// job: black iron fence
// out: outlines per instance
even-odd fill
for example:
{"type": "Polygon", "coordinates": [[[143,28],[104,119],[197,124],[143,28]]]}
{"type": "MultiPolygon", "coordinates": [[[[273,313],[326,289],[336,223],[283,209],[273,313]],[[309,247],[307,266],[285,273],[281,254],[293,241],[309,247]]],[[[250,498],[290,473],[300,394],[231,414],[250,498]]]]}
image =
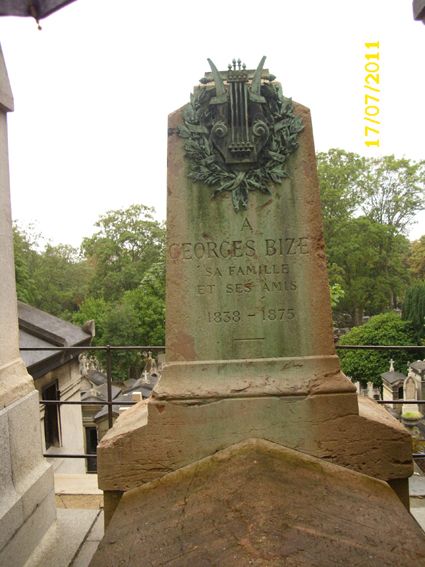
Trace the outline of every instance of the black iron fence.
{"type": "MultiPolygon", "coordinates": [[[[121,400],[115,401],[112,398],[112,357],[114,351],[165,352],[165,346],[117,346],[107,345],[105,346],[84,346],[62,347],[22,347],[20,351],[59,351],[66,352],[105,351],[106,355],[107,401],[84,401],[40,400],[40,404],[45,406],[50,404],[59,406],[62,405],[99,405],[108,407],[108,426],[110,429],[113,425],[113,405],[126,406],[131,406],[138,402],[121,400]]],[[[369,350],[392,351],[425,351],[425,345],[340,345],[336,344],[336,350],[369,350]]],[[[53,458],[96,458],[96,453],[73,454],[59,453],[44,453],[44,457],[53,458]]],[[[425,400],[376,400],[378,404],[425,404],[425,400]]],[[[425,459],[425,453],[415,453],[411,456],[416,459],[425,459]]]]}
{"type": "MultiPolygon", "coordinates": [[[[165,352],[165,346],[117,346],[107,345],[105,346],[81,346],[59,347],[21,347],[20,351],[58,351],[79,354],[86,351],[95,352],[103,351],[106,352],[106,369],[107,401],[86,401],[82,400],[76,401],[49,400],[41,399],[39,405],[54,405],[58,406],[65,405],[92,405],[107,406],[108,410],[108,429],[113,426],[113,405],[124,406],[130,406],[138,403],[134,401],[116,400],[115,402],[112,398],[112,360],[113,352],[118,351],[123,351],[156,352],[165,352]]],[[[44,453],[44,457],[53,458],[97,458],[96,453],[81,453],[77,454],[57,453],[50,453],[44,453]]]]}
{"type": "MultiPolygon", "coordinates": [[[[395,345],[340,345],[336,345],[337,350],[366,350],[389,351],[412,351],[416,352],[421,351],[425,351],[425,345],[401,345],[403,346],[395,345]]],[[[418,400],[409,400],[400,399],[396,400],[375,400],[378,404],[385,405],[394,405],[425,404],[425,400],[420,399],[418,400]]],[[[413,453],[412,456],[415,459],[425,459],[425,453],[413,453]]]]}

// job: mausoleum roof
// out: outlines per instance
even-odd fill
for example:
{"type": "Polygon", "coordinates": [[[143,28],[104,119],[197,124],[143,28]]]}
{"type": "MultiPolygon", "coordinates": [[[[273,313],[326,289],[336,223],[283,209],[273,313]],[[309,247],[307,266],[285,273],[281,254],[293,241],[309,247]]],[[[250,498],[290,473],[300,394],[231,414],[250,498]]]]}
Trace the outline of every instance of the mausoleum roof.
{"type": "MultiPolygon", "coordinates": [[[[81,328],[71,323],[18,300],[19,339],[20,347],[34,348],[41,347],[60,347],[89,345],[92,337],[81,328]]],[[[78,353],[58,351],[21,351],[21,356],[30,374],[35,378],[39,377],[76,357],[78,353]]]]}
{"type": "MultiPolygon", "coordinates": [[[[100,401],[107,401],[107,387],[106,383],[101,385],[93,388],[83,393],[81,397],[82,400],[87,401],[93,400],[100,401]]],[[[111,386],[112,396],[113,400],[119,396],[122,390],[118,387],[113,385],[111,386]]]]}
{"type": "Polygon", "coordinates": [[[410,368],[411,368],[419,373],[421,373],[425,372],[425,360],[418,360],[409,364],[410,368]]]}
{"type": "Polygon", "coordinates": [[[106,375],[99,371],[94,369],[88,371],[87,376],[86,376],[88,380],[97,386],[99,386],[106,383],[107,379],[106,375]]]}
{"type": "Polygon", "coordinates": [[[382,380],[392,385],[396,384],[398,382],[403,382],[406,378],[406,376],[402,373],[395,371],[387,371],[389,372],[382,373],[381,376],[382,380]]]}

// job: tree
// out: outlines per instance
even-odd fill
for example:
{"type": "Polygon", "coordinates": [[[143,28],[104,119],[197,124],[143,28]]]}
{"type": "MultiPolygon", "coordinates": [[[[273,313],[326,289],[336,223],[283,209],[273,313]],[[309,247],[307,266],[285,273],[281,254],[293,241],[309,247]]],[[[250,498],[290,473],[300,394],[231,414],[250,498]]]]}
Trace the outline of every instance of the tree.
{"type": "MultiPolygon", "coordinates": [[[[107,301],[103,298],[89,297],[82,303],[78,312],[73,315],[73,322],[81,326],[87,321],[93,319],[96,325],[96,335],[93,341],[93,345],[133,346],[138,345],[150,345],[159,346],[164,344],[165,340],[165,261],[163,257],[146,271],[139,286],[134,289],[125,291],[119,299],[107,301]]],[[[143,355],[142,351],[114,351],[112,359],[112,369],[114,381],[123,381],[129,378],[138,378],[144,365],[143,355]]],[[[95,355],[102,367],[106,365],[106,353],[98,350],[95,355]]]]}
{"type": "Polygon", "coordinates": [[[412,242],[408,259],[408,263],[410,272],[415,279],[425,280],[425,234],[420,239],[412,242]]]}
{"type": "MultiPolygon", "coordinates": [[[[127,209],[111,211],[100,217],[97,226],[99,230],[91,237],[83,240],[82,251],[86,257],[70,246],[48,244],[43,247],[37,244],[41,239],[15,227],[15,250],[19,298],[61,318],[68,318],[80,326],[92,318],[97,326],[93,345],[164,345],[165,275],[164,244],[165,238],[165,227],[151,217],[153,210],[141,205],[133,205],[127,209]]],[[[141,353],[134,352],[114,352],[113,362],[114,378],[123,380],[130,376],[138,377],[143,364],[141,353]]],[[[97,357],[105,367],[105,353],[98,352],[97,357]]]]}
{"type": "Polygon", "coordinates": [[[95,336],[92,341],[93,346],[108,344],[105,340],[105,332],[106,322],[110,312],[113,308],[113,304],[107,302],[102,298],[96,298],[88,296],[79,307],[79,310],[72,315],[72,322],[80,326],[84,325],[87,321],[94,320],[95,322],[95,336]]]}
{"type": "Polygon", "coordinates": [[[325,238],[328,245],[341,223],[361,212],[365,216],[378,223],[394,227],[397,232],[404,232],[416,214],[425,208],[425,161],[414,162],[408,159],[397,159],[392,155],[376,158],[367,158],[339,149],[330,149],[329,151],[317,154],[318,170],[325,238]]]}
{"type": "Polygon", "coordinates": [[[96,225],[99,229],[93,236],[83,239],[82,250],[89,263],[93,267],[94,273],[90,288],[92,294],[97,297],[102,297],[107,301],[120,299],[124,291],[136,288],[140,283],[144,274],[160,257],[164,250],[165,232],[164,226],[153,218],[153,209],[140,205],[133,205],[126,209],[110,211],[100,217],[96,225]]]}
{"type": "Polygon", "coordinates": [[[334,309],[338,304],[343,298],[345,294],[343,287],[338,283],[334,283],[330,288],[331,301],[331,305],[334,309]]]}
{"type": "Polygon", "coordinates": [[[359,181],[366,167],[366,159],[356,154],[339,149],[331,149],[327,152],[317,153],[317,163],[320,188],[321,205],[324,227],[325,242],[329,245],[339,228],[353,216],[360,203],[359,181]]]}
{"type": "Polygon", "coordinates": [[[332,285],[335,281],[342,286],[344,293],[338,304],[339,310],[350,312],[355,325],[361,324],[364,312],[375,313],[397,306],[398,298],[408,284],[409,277],[404,266],[404,262],[408,249],[408,240],[402,235],[396,234],[394,228],[377,223],[365,217],[360,217],[346,221],[339,231],[338,238],[334,238],[332,246],[328,248],[328,257],[331,268],[330,272],[332,285]]]}
{"type": "MultiPolygon", "coordinates": [[[[397,306],[411,276],[407,271],[408,242],[403,233],[416,213],[425,207],[425,162],[413,162],[407,159],[396,159],[393,155],[380,158],[366,158],[337,148],[317,155],[325,240],[331,288],[337,284],[342,286],[345,295],[337,304],[338,311],[350,311],[354,324],[360,324],[364,310],[372,314],[397,306]]],[[[415,258],[416,266],[421,252],[417,247],[415,258]]]]}
{"type": "Polygon", "coordinates": [[[88,288],[92,273],[92,269],[75,248],[71,246],[61,244],[54,246],[47,244],[44,250],[33,258],[32,274],[37,290],[37,295],[32,304],[54,315],[67,319],[71,319],[74,312],[78,310],[88,293],[88,288]]]}
{"type": "MultiPolygon", "coordinates": [[[[364,383],[371,381],[376,386],[381,386],[381,374],[389,370],[389,360],[393,357],[395,369],[405,373],[408,362],[420,356],[419,352],[403,351],[389,351],[391,352],[368,350],[341,350],[338,352],[341,362],[342,370],[352,379],[364,383]]],[[[414,330],[410,322],[402,320],[396,312],[387,312],[370,318],[368,322],[352,329],[340,339],[339,344],[344,345],[416,345],[414,330]]]]}
{"type": "Polygon", "coordinates": [[[31,241],[29,233],[21,229],[15,225],[13,228],[13,235],[15,266],[16,289],[18,300],[31,304],[36,300],[36,288],[34,280],[31,275],[31,267],[33,263],[33,257],[36,253],[33,249],[33,244],[31,241]]]}
{"type": "Polygon", "coordinates": [[[359,180],[359,189],[362,196],[361,203],[361,208],[364,214],[376,222],[394,227],[399,232],[404,232],[416,214],[425,208],[425,161],[415,162],[408,159],[396,159],[393,154],[379,158],[371,158],[366,161],[367,168],[359,180]]]}
{"type": "MultiPolygon", "coordinates": [[[[139,287],[125,292],[120,300],[114,304],[114,308],[109,310],[105,319],[105,326],[103,338],[106,344],[135,345],[153,345],[157,346],[164,345],[165,339],[165,263],[163,259],[152,266],[146,273],[139,287]]],[[[143,366],[142,352],[136,351],[114,353],[113,368],[115,379],[124,380],[131,377],[138,378],[143,366]]]]}
{"type": "Polygon", "coordinates": [[[31,227],[27,231],[14,226],[14,235],[15,268],[17,287],[17,295],[19,299],[54,315],[67,319],[71,319],[71,314],[77,310],[87,294],[91,271],[87,263],[80,256],[77,250],[68,245],[61,245],[53,246],[49,244],[42,245],[43,239],[42,235],[35,235],[31,227]]]}
{"type": "Polygon", "coordinates": [[[410,321],[414,329],[416,341],[420,342],[425,336],[425,281],[424,281],[413,284],[406,292],[402,312],[403,319],[410,321]]]}

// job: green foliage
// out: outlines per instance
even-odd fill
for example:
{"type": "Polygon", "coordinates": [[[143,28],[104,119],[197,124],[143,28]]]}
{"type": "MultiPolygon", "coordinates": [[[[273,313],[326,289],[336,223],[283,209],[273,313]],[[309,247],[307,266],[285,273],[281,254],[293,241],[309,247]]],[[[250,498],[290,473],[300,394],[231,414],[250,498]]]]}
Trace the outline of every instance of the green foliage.
{"type": "Polygon", "coordinates": [[[91,271],[87,263],[79,254],[77,250],[68,245],[61,245],[53,246],[47,243],[42,249],[39,244],[42,239],[39,235],[34,235],[31,230],[27,231],[22,230],[15,226],[14,234],[15,267],[17,286],[17,295],[19,299],[52,314],[69,320],[77,310],[87,294],[91,271]]]}
{"type": "Polygon", "coordinates": [[[29,234],[14,225],[13,230],[14,253],[15,259],[15,272],[17,296],[19,300],[30,304],[36,302],[37,292],[35,282],[31,274],[31,267],[33,263],[33,256],[37,254],[33,248],[33,243],[31,242],[29,234]]]}
{"type": "Polygon", "coordinates": [[[37,285],[37,296],[34,305],[50,313],[69,320],[73,313],[77,310],[87,295],[89,283],[92,274],[92,270],[85,260],[80,257],[78,251],[69,245],[61,245],[53,246],[48,244],[42,253],[35,255],[32,275],[37,285]]]}
{"type": "Polygon", "coordinates": [[[417,212],[425,208],[425,161],[416,162],[406,159],[396,159],[393,154],[379,158],[369,158],[366,162],[367,167],[360,180],[359,186],[362,197],[361,207],[364,214],[376,222],[394,227],[399,232],[404,232],[417,212]]]}
{"type": "MultiPolygon", "coordinates": [[[[425,206],[425,162],[414,162],[389,156],[378,158],[366,158],[337,148],[317,155],[326,248],[328,259],[331,286],[338,282],[344,289],[344,297],[337,305],[338,311],[349,311],[355,324],[360,324],[365,311],[372,314],[397,306],[410,282],[410,274],[406,268],[406,260],[409,250],[409,244],[403,233],[415,214],[425,206]]],[[[417,257],[420,253],[419,249],[415,257],[417,265],[420,261],[417,257]]]]}
{"type": "MultiPolygon", "coordinates": [[[[100,217],[96,225],[99,229],[92,237],[83,239],[82,249],[93,271],[93,277],[89,285],[90,293],[74,320],[82,324],[85,320],[94,319],[96,323],[96,335],[95,344],[109,345],[164,345],[165,275],[164,253],[165,233],[164,226],[152,217],[153,210],[142,205],[133,205],[126,209],[111,211],[100,217]]],[[[115,380],[124,380],[130,377],[138,377],[143,366],[142,352],[114,352],[113,361],[113,374],[115,380]]],[[[105,355],[101,353],[98,358],[104,367],[105,355]]]]}
{"type": "Polygon", "coordinates": [[[394,227],[397,232],[404,232],[406,228],[417,212],[425,208],[425,161],[416,162],[406,159],[397,159],[392,155],[376,158],[367,158],[339,149],[331,149],[327,152],[318,153],[317,158],[326,240],[332,237],[341,222],[351,218],[358,208],[365,216],[378,223],[394,227]]]}
{"type": "Polygon", "coordinates": [[[108,301],[118,300],[125,291],[136,288],[140,283],[145,272],[161,257],[164,248],[165,232],[164,226],[153,218],[153,209],[140,205],[133,205],[126,209],[110,211],[100,217],[96,225],[99,229],[93,236],[83,239],[82,250],[94,272],[90,287],[90,293],[96,297],[102,297],[108,301]]]}
{"type": "Polygon", "coordinates": [[[331,301],[331,305],[332,307],[336,307],[338,303],[342,300],[345,294],[344,290],[340,284],[338,283],[334,283],[334,284],[330,286],[331,301]]]}
{"type": "Polygon", "coordinates": [[[327,152],[317,153],[317,164],[320,187],[321,204],[324,227],[325,242],[329,245],[337,234],[340,227],[351,218],[360,204],[361,198],[358,190],[359,182],[366,165],[366,159],[356,154],[339,149],[331,149],[327,152]]]}
{"type": "MultiPolygon", "coordinates": [[[[49,244],[40,247],[41,236],[14,227],[16,280],[19,299],[60,317],[71,320],[80,326],[89,320],[95,320],[96,334],[93,340],[93,345],[164,345],[165,277],[165,265],[164,256],[165,234],[164,226],[152,217],[153,210],[142,205],[133,205],[126,209],[110,211],[100,217],[96,225],[99,230],[89,238],[85,238],[82,245],[82,254],[70,246],[64,245],[53,246],[49,244]]],[[[114,353],[113,360],[114,379],[119,380],[139,376],[143,365],[142,353],[114,353]]],[[[104,368],[106,360],[104,352],[96,355],[104,368]]]]}
{"type": "MultiPolygon", "coordinates": [[[[389,360],[393,357],[395,370],[406,373],[407,362],[420,356],[419,352],[396,351],[348,350],[338,350],[342,369],[351,379],[364,383],[371,381],[376,387],[381,385],[380,375],[389,370],[389,360]]],[[[344,345],[417,345],[414,331],[410,322],[402,320],[397,313],[387,312],[370,318],[368,322],[361,326],[355,327],[340,339],[339,344],[344,345]]]]}
{"type": "Polygon", "coordinates": [[[363,312],[374,313],[386,310],[389,306],[396,307],[398,298],[406,286],[409,280],[403,260],[407,256],[409,243],[403,235],[396,234],[393,227],[377,223],[365,217],[349,219],[340,229],[338,239],[333,239],[333,246],[328,248],[328,254],[332,269],[331,275],[335,278],[336,268],[339,267],[338,277],[345,293],[338,306],[341,310],[351,312],[357,325],[361,323],[363,312]]]}
{"type": "Polygon", "coordinates": [[[405,412],[402,414],[402,418],[406,420],[410,420],[415,421],[419,420],[423,418],[423,415],[418,411],[407,411],[409,412],[405,412]]]}
{"type": "Polygon", "coordinates": [[[425,234],[420,239],[412,242],[408,259],[408,264],[410,272],[414,278],[421,280],[425,280],[425,234]]]}
{"type": "MultiPolygon", "coordinates": [[[[129,345],[163,345],[165,341],[165,265],[163,261],[159,261],[147,271],[138,288],[124,292],[120,300],[114,303],[112,308],[107,309],[102,320],[102,344],[129,345]]],[[[138,351],[116,352],[113,358],[113,374],[115,380],[124,380],[131,377],[137,378],[140,374],[143,364],[142,352],[138,351]]],[[[104,364],[104,355],[100,359],[104,364]]]]}
{"type": "Polygon", "coordinates": [[[425,281],[423,281],[415,284],[406,291],[402,314],[403,319],[410,321],[414,329],[416,338],[418,342],[425,337],[425,281]]]}
{"type": "Polygon", "coordinates": [[[95,321],[95,336],[92,341],[92,345],[106,345],[105,338],[105,334],[106,322],[113,307],[113,304],[109,303],[102,298],[97,298],[88,296],[80,306],[78,311],[73,314],[72,319],[73,323],[81,326],[88,321],[93,320],[95,321]]]}

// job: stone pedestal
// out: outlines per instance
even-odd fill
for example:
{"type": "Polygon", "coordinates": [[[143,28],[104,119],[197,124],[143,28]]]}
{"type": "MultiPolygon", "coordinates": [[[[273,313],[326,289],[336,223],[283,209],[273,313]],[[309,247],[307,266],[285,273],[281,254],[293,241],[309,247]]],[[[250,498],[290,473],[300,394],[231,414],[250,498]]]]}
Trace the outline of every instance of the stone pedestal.
{"type": "Polygon", "coordinates": [[[0,441],[1,445],[0,484],[2,488],[0,499],[0,566],[17,566],[23,565],[56,518],[56,512],[54,500],[53,469],[42,456],[40,435],[38,393],[34,391],[13,403],[0,411],[0,441]]]}
{"type": "Polygon", "coordinates": [[[249,565],[269,567],[339,567],[343,565],[369,567],[408,567],[425,564],[425,539],[421,528],[407,512],[388,485],[381,481],[263,440],[246,440],[169,474],[159,480],[134,489],[125,494],[89,567],[115,567],[119,565],[171,565],[175,567],[214,565],[222,567],[245,567],[249,565]]]}
{"type": "Polygon", "coordinates": [[[34,390],[32,378],[27,373],[19,353],[19,335],[17,309],[12,227],[10,200],[7,125],[7,112],[13,111],[13,98],[2,53],[0,47],[0,270],[1,274],[0,287],[0,309],[2,323],[0,327],[0,408],[5,406],[34,390]]]}
{"type": "Polygon", "coordinates": [[[155,479],[248,438],[261,438],[397,484],[401,497],[412,468],[410,437],[401,425],[373,402],[366,399],[359,405],[354,385],[341,373],[333,342],[330,300],[321,224],[319,194],[309,110],[296,103],[294,112],[303,120],[304,129],[299,138],[299,148],[288,162],[289,176],[269,194],[250,192],[247,210],[235,213],[229,191],[212,198],[212,189],[188,179],[188,163],[184,153],[184,141],[176,132],[182,121],[182,110],[171,115],[169,121],[167,244],[167,284],[166,367],[149,403],[147,426],[141,417],[142,407],[138,405],[123,414],[102,441],[98,451],[98,479],[107,503],[110,495],[112,508],[120,493],[155,479]]]}
{"type": "Polygon", "coordinates": [[[2,54],[0,49],[0,274],[0,440],[0,567],[20,567],[24,564],[56,517],[52,468],[42,457],[38,395],[34,388],[33,381],[28,374],[19,354],[19,335],[17,311],[9,182],[6,112],[13,110],[13,99],[2,54]]]}

